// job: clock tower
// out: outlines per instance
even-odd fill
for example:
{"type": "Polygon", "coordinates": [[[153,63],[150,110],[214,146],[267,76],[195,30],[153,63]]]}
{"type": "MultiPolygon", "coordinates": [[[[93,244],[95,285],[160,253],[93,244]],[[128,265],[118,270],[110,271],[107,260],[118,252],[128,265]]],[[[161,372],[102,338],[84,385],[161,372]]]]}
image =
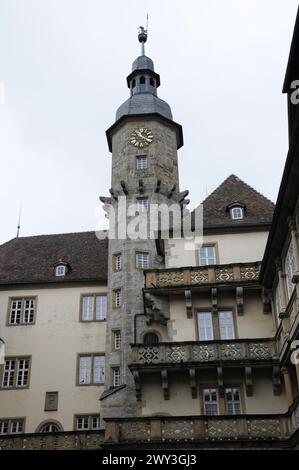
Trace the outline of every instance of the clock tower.
{"type": "MultiPolygon", "coordinates": [[[[103,202],[111,207],[116,215],[113,234],[110,233],[108,268],[108,304],[106,348],[105,390],[101,397],[101,417],[122,417],[142,415],[142,403],[136,397],[136,381],[129,368],[132,356],[130,344],[141,343],[146,333],[163,327],[167,333],[167,320],[161,323],[156,317],[148,317],[143,290],[144,284],[144,268],[164,268],[163,255],[155,238],[148,233],[146,237],[137,237],[128,233],[124,234],[124,227],[119,231],[119,225],[129,221],[122,211],[124,206],[132,213],[146,217],[148,227],[151,205],[165,203],[169,206],[182,200],[182,194],[179,190],[177,151],[183,144],[182,127],[173,121],[170,106],[157,96],[157,90],[160,85],[160,76],[155,72],[153,61],[144,54],[144,45],[147,39],[147,31],[140,27],[138,38],[141,45],[141,55],[133,62],[132,70],[127,79],[130,96],[117,110],[115,123],[106,131],[109,149],[112,154],[112,169],[110,197],[100,197],[103,202]]],[[[109,222],[111,227],[111,216],[109,222]]]]}

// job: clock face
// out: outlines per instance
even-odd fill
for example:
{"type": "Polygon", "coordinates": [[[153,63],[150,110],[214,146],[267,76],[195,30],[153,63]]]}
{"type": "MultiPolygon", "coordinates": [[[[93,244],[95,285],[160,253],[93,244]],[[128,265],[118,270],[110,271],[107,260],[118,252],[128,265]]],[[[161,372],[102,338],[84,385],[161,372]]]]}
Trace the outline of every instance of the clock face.
{"type": "Polygon", "coordinates": [[[147,146],[151,143],[153,142],[153,135],[152,131],[146,128],[141,127],[134,130],[131,134],[129,142],[136,147],[141,148],[143,148],[147,146]]]}

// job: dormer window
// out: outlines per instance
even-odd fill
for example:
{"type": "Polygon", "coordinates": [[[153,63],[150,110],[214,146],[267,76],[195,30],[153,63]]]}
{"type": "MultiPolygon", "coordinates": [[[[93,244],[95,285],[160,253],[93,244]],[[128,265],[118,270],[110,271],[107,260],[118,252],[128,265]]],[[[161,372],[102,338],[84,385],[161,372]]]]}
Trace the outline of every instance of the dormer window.
{"type": "Polygon", "coordinates": [[[64,265],[58,265],[57,267],[56,265],[55,272],[55,276],[59,277],[64,276],[65,276],[66,272],[66,266],[64,265]]]}
{"type": "Polygon", "coordinates": [[[142,76],[140,78],[140,84],[145,84],[145,78],[146,77],[142,76]]]}
{"type": "Polygon", "coordinates": [[[244,218],[244,213],[246,209],[246,206],[243,204],[235,202],[227,206],[226,210],[230,213],[230,216],[232,220],[240,220],[244,218]]]}
{"type": "Polygon", "coordinates": [[[232,208],[230,212],[231,212],[231,218],[235,220],[238,219],[242,219],[244,218],[244,214],[243,209],[242,207],[236,207],[232,208]]]}
{"type": "Polygon", "coordinates": [[[70,267],[66,262],[60,261],[54,265],[54,273],[56,277],[60,277],[61,278],[65,277],[68,272],[70,268],[70,267]]]}

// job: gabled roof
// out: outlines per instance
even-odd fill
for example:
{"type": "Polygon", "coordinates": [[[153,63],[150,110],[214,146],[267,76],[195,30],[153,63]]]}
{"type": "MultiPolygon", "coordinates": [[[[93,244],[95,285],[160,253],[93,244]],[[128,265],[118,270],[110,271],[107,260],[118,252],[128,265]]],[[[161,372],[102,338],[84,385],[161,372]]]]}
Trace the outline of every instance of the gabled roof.
{"type": "Polygon", "coordinates": [[[229,228],[238,229],[255,226],[269,228],[272,220],[275,204],[234,175],[230,175],[227,179],[210,194],[203,202],[203,224],[204,230],[215,228],[229,228]],[[232,220],[229,212],[228,207],[236,202],[245,207],[244,218],[239,220],[232,220]]]}
{"type": "Polygon", "coordinates": [[[108,239],[99,240],[93,231],[76,233],[24,237],[16,238],[0,246],[0,285],[15,284],[49,283],[54,282],[62,283],[83,281],[100,281],[105,282],[107,278],[108,239]],[[64,278],[57,278],[54,274],[54,266],[61,261],[68,264],[70,269],[64,278]]]}

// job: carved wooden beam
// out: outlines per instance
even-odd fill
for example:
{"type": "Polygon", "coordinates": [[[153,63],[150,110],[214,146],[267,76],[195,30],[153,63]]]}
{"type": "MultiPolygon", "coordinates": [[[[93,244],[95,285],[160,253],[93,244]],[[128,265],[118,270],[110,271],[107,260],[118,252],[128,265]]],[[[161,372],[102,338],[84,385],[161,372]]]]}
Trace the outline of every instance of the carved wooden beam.
{"type": "Polygon", "coordinates": [[[275,365],[274,367],[273,365],[273,372],[272,376],[273,386],[273,394],[277,396],[281,394],[282,390],[281,378],[280,367],[279,365],[275,365]]]}
{"type": "Polygon", "coordinates": [[[246,366],[245,369],[245,377],[246,395],[249,396],[253,396],[253,387],[252,372],[252,368],[248,366],[246,366]]]}
{"type": "Polygon", "coordinates": [[[193,317],[192,300],[192,295],[191,290],[187,289],[189,290],[185,290],[185,301],[187,316],[189,319],[193,317]]]}
{"type": "Polygon", "coordinates": [[[167,370],[162,370],[161,372],[162,384],[162,388],[165,400],[169,400],[169,388],[168,375],[167,370]]]}
{"type": "Polygon", "coordinates": [[[236,296],[237,312],[239,316],[242,316],[244,313],[244,296],[243,287],[236,287],[236,296]]]}
{"type": "Polygon", "coordinates": [[[134,369],[133,374],[135,385],[136,397],[137,401],[141,401],[141,384],[139,371],[135,370],[134,369]]]}
{"type": "Polygon", "coordinates": [[[217,301],[218,303],[217,296],[217,288],[211,288],[211,293],[212,309],[213,313],[217,313],[217,301]]]}
{"type": "Polygon", "coordinates": [[[196,377],[196,373],[195,369],[189,369],[190,383],[191,392],[192,398],[197,398],[197,390],[196,377]]]}

